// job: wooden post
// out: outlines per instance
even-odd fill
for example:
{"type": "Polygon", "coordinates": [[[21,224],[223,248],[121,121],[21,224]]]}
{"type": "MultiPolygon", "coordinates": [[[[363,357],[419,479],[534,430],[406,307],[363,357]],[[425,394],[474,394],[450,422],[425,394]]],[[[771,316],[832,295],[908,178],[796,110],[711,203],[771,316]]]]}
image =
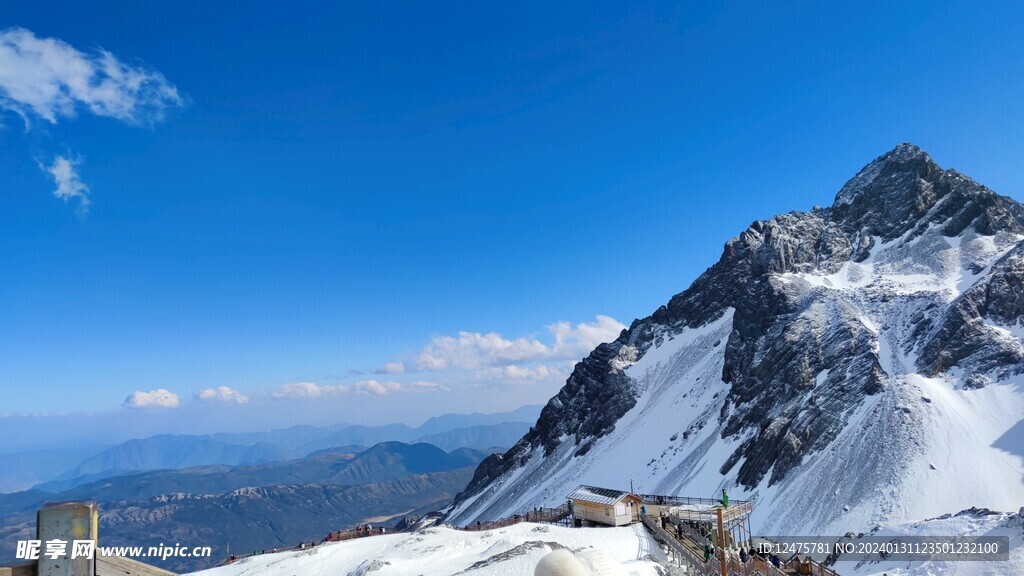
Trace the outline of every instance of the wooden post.
{"type": "Polygon", "coordinates": [[[726,561],[725,535],[723,519],[723,509],[719,507],[716,511],[717,519],[717,535],[720,554],[720,558],[721,576],[728,576],[728,569],[726,561]]]}
{"type": "Polygon", "coordinates": [[[0,576],[36,576],[36,562],[29,562],[11,566],[0,567],[0,576]]]}

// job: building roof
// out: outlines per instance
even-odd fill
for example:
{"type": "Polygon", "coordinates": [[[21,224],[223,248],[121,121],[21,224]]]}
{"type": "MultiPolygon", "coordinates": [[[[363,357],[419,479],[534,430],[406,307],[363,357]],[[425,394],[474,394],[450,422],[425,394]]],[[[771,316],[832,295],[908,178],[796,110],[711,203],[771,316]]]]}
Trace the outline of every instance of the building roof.
{"type": "Polygon", "coordinates": [[[580,485],[567,497],[572,500],[578,500],[598,504],[608,505],[616,503],[631,495],[631,492],[619,490],[580,485]]]}

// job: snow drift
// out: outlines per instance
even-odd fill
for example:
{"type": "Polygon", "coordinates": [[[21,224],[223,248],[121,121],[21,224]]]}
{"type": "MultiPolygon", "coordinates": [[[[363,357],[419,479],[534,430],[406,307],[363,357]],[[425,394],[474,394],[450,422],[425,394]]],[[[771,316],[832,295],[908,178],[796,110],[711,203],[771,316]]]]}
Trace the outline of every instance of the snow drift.
{"type": "Polygon", "coordinates": [[[321,545],[306,550],[249,557],[233,564],[197,573],[206,576],[263,576],[300,574],[304,576],[450,576],[454,575],[485,576],[532,575],[543,560],[542,570],[577,570],[575,576],[661,576],[658,560],[665,560],[662,552],[641,526],[603,529],[575,529],[528,523],[521,523],[506,528],[476,532],[464,532],[445,527],[434,527],[414,532],[379,536],[321,545]],[[562,552],[553,558],[545,558],[555,551],[562,552]]]}

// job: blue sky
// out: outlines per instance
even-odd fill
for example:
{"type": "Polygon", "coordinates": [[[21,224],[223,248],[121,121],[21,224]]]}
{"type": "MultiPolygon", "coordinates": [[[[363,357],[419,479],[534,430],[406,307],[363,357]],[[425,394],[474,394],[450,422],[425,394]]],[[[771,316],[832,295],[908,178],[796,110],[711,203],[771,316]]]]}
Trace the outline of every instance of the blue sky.
{"type": "Polygon", "coordinates": [[[0,95],[0,414],[0,429],[68,428],[95,435],[112,413],[135,431],[249,429],[296,423],[419,421],[442,411],[496,411],[547,400],[586,349],[667,301],[717,259],[723,243],[754,220],[830,202],[842,183],[867,162],[904,140],[923,146],[945,167],[955,167],[1003,194],[1024,199],[1020,159],[1024,150],[1023,7],[1013,2],[862,2],[843,7],[817,2],[689,2],[673,4],[427,3],[86,3],[38,1],[0,5],[0,95]]]}

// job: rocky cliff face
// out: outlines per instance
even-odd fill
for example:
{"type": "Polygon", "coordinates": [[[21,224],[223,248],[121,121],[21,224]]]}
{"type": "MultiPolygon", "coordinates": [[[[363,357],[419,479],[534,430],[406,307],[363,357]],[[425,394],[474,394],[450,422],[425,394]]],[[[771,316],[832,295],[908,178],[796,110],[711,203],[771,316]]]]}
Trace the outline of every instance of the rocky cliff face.
{"type": "MultiPolygon", "coordinates": [[[[865,519],[894,511],[890,505],[870,504],[872,492],[889,483],[897,485],[914,459],[934,457],[935,440],[927,437],[931,426],[946,426],[964,403],[984,418],[989,402],[1002,403],[999,429],[971,441],[991,444],[1024,416],[1024,402],[1017,388],[1024,366],[1020,321],[1024,306],[1024,207],[952,170],[943,170],[920,148],[905,143],[867,165],[840,190],[832,207],[785,214],[754,223],[726,244],[721,258],[689,287],[647,318],[636,321],[613,342],[599,346],[577,366],[561,391],[545,406],[535,426],[508,452],[483,461],[449,517],[455,522],[500,515],[559,500],[574,481],[611,482],[620,487],[638,478],[644,488],[690,492],[730,486],[760,500],[810,480],[809,469],[816,483],[837,488],[799,521],[824,527],[863,502],[865,519]],[[877,438],[877,445],[856,447],[855,437],[877,438]],[[618,478],[611,475],[608,458],[619,463],[618,478]],[[832,461],[843,454],[858,466],[832,461]],[[645,423],[650,417],[669,421],[668,425],[645,423]],[[942,392],[944,402],[932,402],[930,396],[942,392]],[[988,393],[970,393],[995,384],[988,393]]],[[[967,478],[964,493],[982,490],[967,478]]],[[[1012,491],[1021,492],[1018,472],[1012,491]]]]}

